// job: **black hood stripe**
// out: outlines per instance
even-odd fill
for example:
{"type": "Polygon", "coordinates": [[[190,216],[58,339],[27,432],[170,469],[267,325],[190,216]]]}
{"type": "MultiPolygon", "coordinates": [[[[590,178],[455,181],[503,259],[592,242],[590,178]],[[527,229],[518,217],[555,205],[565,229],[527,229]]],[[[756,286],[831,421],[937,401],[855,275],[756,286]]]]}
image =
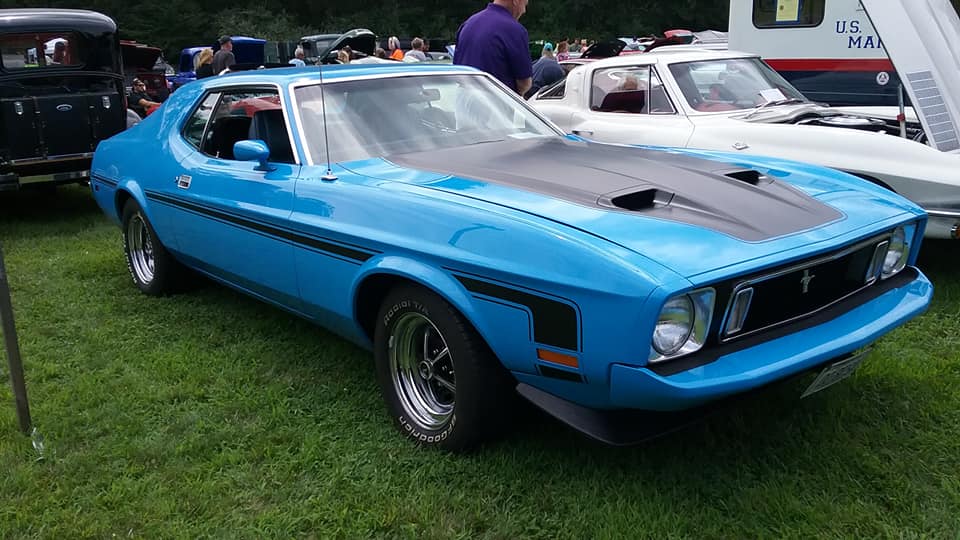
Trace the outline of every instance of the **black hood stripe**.
{"type": "Polygon", "coordinates": [[[789,185],[735,165],[665,151],[574,141],[557,137],[506,141],[426,152],[389,156],[389,161],[403,167],[481,181],[540,194],[593,208],[690,224],[724,233],[745,241],[758,242],[815,228],[843,218],[841,212],[789,185]]]}

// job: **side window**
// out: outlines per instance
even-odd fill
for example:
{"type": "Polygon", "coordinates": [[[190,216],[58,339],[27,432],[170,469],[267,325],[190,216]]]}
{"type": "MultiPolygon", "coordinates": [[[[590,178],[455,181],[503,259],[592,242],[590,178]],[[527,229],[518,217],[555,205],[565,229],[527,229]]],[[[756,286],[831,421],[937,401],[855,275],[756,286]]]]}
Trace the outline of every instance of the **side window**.
{"type": "Polygon", "coordinates": [[[594,72],[591,94],[591,108],[593,111],[644,114],[651,112],[649,95],[651,70],[648,65],[637,67],[622,67],[598,70],[594,72]]]}
{"type": "Polygon", "coordinates": [[[560,81],[559,81],[552,86],[542,91],[537,95],[536,99],[562,99],[565,95],[566,78],[560,81]]]}
{"type": "Polygon", "coordinates": [[[652,114],[675,114],[676,111],[656,70],[652,69],[650,75],[648,94],[648,112],[652,114]]]}
{"type": "Polygon", "coordinates": [[[824,18],[824,12],[825,0],[753,0],[753,23],[756,28],[805,27],[812,27],[819,26],[824,18]]]}
{"type": "Polygon", "coordinates": [[[198,149],[200,148],[204,130],[220,95],[219,93],[213,93],[206,96],[193,114],[187,121],[182,132],[185,140],[193,146],[198,149]]]}
{"type": "Polygon", "coordinates": [[[233,148],[235,143],[245,140],[262,140],[270,151],[269,161],[284,163],[295,163],[294,157],[277,89],[237,89],[223,92],[222,96],[213,113],[201,147],[202,152],[213,157],[230,160],[234,160],[233,148]]]}

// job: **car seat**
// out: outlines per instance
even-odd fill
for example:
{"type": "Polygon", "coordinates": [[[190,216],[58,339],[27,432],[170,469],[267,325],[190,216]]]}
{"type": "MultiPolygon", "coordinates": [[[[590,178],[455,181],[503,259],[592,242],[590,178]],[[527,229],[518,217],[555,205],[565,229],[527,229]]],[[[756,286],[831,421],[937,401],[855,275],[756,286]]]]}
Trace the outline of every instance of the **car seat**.
{"type": "Polygon", "coordinates": [[[278,109],[260,110],[255,113],[250,123],[247,138],[251,140],[261,140],[265,142],[270,151],[269,161],[281,163],[295,163],[294,157],[282,110],[278,109]]]}
{"type": "Polygon", "coordinates": [[[233,146],[237,142],[247,139],[251,123],[251,118],[244,116],[223,116],[216,119],[211,129],[212,133],[209,139],[209,147],[205,153],[212,155],[221,159],[227,159],[231,160],[235,159],[233,152],[233,146]]]}
{"type": "Polygon", "coordinates": [[[631,91],[612,92],[608,93],[604,98],[599,110],[602,112],[626,112],[639,114],[647,112],[645,108],[646,100],[646,90],[629,90],[631,91]]]}

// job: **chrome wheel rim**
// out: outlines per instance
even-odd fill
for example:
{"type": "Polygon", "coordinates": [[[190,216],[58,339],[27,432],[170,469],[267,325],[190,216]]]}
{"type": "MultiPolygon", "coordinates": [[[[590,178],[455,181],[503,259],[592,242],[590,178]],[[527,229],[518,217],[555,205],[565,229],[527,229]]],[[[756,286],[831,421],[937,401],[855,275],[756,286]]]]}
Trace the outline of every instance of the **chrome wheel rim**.
{"type": "Polygon", "coordinates": [[[452,357],[444,337],[428,318],[418,313],[404,313],[393,327],[389,340],[389,360],[393,384],[400,403],[409,416],[409,420],[424,429],[435,430],[444,426],[453,414],[455,404],[456,382],[452,357]]]}
{"type": "Polygon", "coordinates": [[[140,282],[146,284],[151,283],[154,277],[155,267],[154,249],[148,229],[142,216],[137,212],[130,220],[127,226],[126,237],[127,249],[132,271],[140,282]]]}

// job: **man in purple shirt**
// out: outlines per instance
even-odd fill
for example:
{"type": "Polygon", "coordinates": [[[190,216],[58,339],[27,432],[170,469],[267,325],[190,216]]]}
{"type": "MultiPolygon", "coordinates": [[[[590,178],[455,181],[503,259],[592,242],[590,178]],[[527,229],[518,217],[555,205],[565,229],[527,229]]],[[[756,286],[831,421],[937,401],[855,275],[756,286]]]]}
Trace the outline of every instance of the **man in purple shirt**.
{"type": "Polygon", "coordinates": [[[458,30],[453,64],[472,66],[488,73],[522,95],[532,86],[532,62],[529,54],[528,33],[518,20],[525,12],[529,0],[493,0],[485,9],[472,15],[458,30]]]}

